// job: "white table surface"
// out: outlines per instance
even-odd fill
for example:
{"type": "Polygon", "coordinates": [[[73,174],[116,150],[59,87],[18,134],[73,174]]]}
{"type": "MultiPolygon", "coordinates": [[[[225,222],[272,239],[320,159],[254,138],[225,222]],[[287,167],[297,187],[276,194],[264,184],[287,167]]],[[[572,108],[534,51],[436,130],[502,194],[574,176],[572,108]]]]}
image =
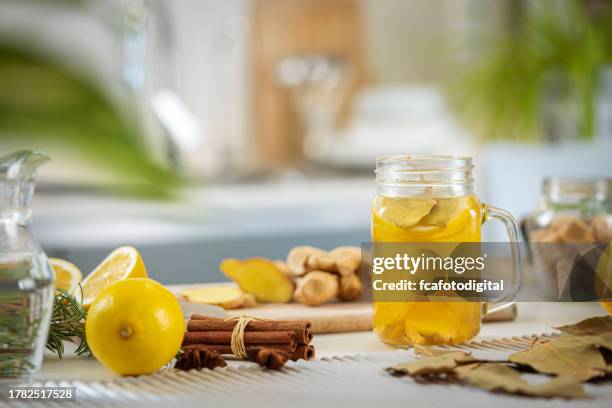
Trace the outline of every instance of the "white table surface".
{"type": "MultiPolygon", "coordinates": [[[[487,323],[483,325],[480,333],[476,340],[497,337],[507,337],[554,332],[553,327],[577,322],[585,318],[605,314],[604,310],[596,303],[520,303],[518,307],[518,316],[516,320],[511,322],[503,322],[487,323]]],[[[53,380],[54,381],[69,380],[91,381],[114,378],[116,375],[98,363],[94,358],[77,357],[69,349],[62,360],[47,354],[42,369],[37,378],[41,381],[53,380]]],[[[351,354],[361,352],[371,352],[391,350],[393,349],[380,342],[372,332],[362,332],[315,335],[313,340],[318,358],[351,354]]]]}

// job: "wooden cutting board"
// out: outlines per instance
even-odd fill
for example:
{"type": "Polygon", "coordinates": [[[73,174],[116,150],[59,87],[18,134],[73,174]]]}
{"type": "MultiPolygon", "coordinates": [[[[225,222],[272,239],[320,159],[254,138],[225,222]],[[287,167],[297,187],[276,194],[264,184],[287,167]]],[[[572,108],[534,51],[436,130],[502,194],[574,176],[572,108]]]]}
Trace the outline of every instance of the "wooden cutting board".
{"type": "MultiPolygon", "coordinates": [[[[307,306],[297,303],[262,303],[252,308],[237,309],[226,311],[229,317],[244,315],[267,319],[300,320],[311,320],[313,333],[329,333],[363,331],[372,330],[372,320],[373,312],[371,302],[350,302],[348,303],[333,303],[312,307],[307,306]]],[[[516,307],[513,306],[485,316],[484,322],[513,320],[516,316],[516,307]]],[[[170,289],[177,294],[184,288],[205,285],[185,285],[181,286],[171,286],[170,289]]]]}
{"type": "MultiPolygon", "coordinates": [[[[279,304],[261,304],[256,307],[226,311],[229,316],[236,316],[245,315],[269,319],[304,320],[309,320],[312,324],[313,333],[328,333],[362,331],[372,330],[372,321],[373,311],[371,303],[361,302],[352,302],[350,303],[333,303],[315,307],[311,307],[295,303],[279,304]]],[[[516,315],[516,305],[485,316],[484,322],[505,321],[515,320],[516,315]]]]}
{"type": "Polygon", "coordinates": [[[369,303],[334,303],[312,307],[296,303],[276,304],[277,303],[261,304],[253,308],[240,309],[227,311],[228,315],[233,316],[246,315],[269,319],[304,320],[309,320],[312,324],[313,333],[328,333],[343,332],[364,331],[371,330],[372,326],[372,305],[369,303]]]}

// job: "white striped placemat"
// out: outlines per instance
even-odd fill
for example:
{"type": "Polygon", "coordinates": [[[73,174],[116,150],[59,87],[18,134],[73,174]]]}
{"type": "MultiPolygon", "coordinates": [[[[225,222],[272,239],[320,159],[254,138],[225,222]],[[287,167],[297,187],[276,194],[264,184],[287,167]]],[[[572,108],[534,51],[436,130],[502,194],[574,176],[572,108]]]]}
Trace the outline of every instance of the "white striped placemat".
{"type": "MultiPolygon", "coordinates": [[[[33,384],[37,386],[74,386],[77,390],[77,402],[71,406],[90,407],[164,407],[178,408],[201,407],[227,408],[234,407],[376,407],[432,407],[447,408],[468,406],[472,408],[558,407],[612,407],[612,384],[585,384],[586,393],[593,398],[583,401],[548,400],[490,393],[475,388],[453,384],[417,384],[410,378],[393,377],[384,371],[386,367],[416,358],[412,350],[393,351],[361,353],[350,355],[323,358],[311,361],[290,362],[282,371],[265,370],[251,363],[243,363],[213,370],[189,371],[169,370],[148,376],[126,377],[102,381],[58,381],[33,384]]],[[[472,352],[474,356],[489,359],[504,359],[511,353],[528,348],[535,339],[554,338],[554,334],[475,341],[461,345],[441,347],[450,350],[463,350],[472,352]]],[[[32,408],[37,406],[68,407],[70,402],[33,403],[0,401],[0,406],[32,408]]]]}

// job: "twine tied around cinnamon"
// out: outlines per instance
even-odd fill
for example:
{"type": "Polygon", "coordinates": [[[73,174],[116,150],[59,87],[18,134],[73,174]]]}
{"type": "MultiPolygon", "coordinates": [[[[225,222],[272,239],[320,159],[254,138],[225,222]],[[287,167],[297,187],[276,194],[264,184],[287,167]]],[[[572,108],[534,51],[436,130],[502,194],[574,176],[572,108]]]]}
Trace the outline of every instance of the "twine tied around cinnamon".
{"type": "Polygon", "coordinates": [[[242,316],[238,316],[225,319],[224,321],[233,321],[238,320],[232,332],[230,346],[233,354],[238,357],[242,359],[247,359],[248,356],[246,351],[245,338],[245,334],[246,328],[249,323],[253,321],[260,321],[264,319],[262,319],[245,315],[240,315],[242,316]]]}

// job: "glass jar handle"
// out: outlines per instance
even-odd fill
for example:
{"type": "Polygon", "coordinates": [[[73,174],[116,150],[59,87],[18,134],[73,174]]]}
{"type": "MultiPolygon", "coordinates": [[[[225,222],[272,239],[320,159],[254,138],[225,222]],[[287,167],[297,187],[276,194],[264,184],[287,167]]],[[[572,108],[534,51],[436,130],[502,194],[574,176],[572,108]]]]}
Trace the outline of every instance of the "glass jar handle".
{"type": "Polygon", "coordinates": [[[493,206],[483,205],[483,222],[487,221],[491,218],[502,222],[505,226],[508,237],[510,243],[512,260],[513,276],[512,290],[503,298],[492,304],[485,303],[485,314],[487,314],[501,310],[514,305],[516,302],[508,300],[512,298],[521,290],[523,281],[523,259],[522,248],[519,244],[520,240],[519,225],[513,216],[507,211],[493,206]]]}

